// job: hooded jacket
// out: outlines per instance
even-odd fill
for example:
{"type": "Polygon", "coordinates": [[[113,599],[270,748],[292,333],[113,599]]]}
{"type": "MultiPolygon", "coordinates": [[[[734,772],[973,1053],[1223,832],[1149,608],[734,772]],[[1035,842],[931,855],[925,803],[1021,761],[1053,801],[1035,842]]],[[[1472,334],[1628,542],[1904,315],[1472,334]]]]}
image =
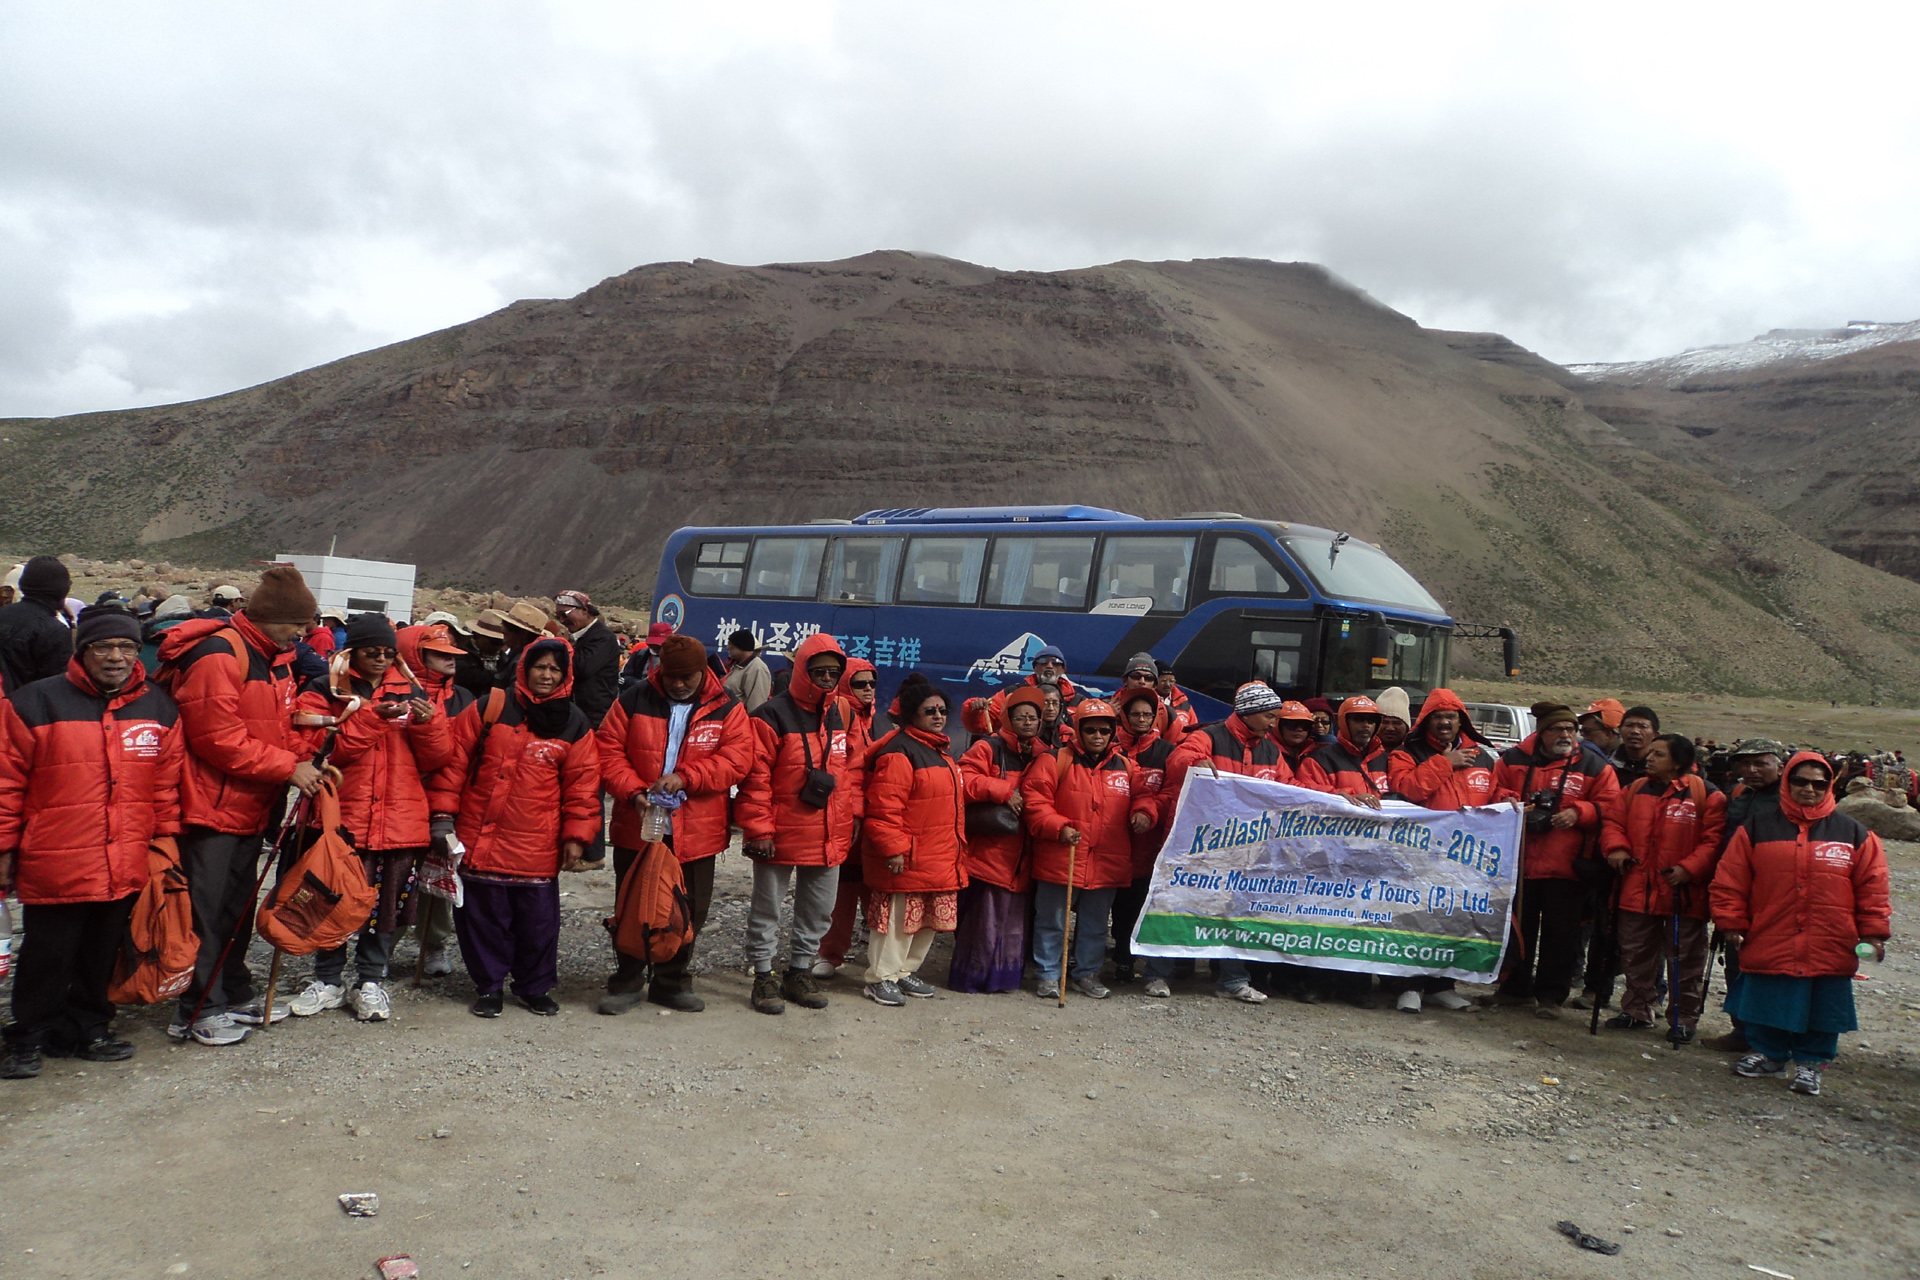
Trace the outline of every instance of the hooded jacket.
{"type": "Polygon", "coordinates": [[[894,727],[891,715],[880,710],[877,695],[871,704],[859,698],[851,688],[851,682],[856,675],[863,673],[878,674],[873,664],[862,658],[849,658],[835,694],[847,701],[852,710],[857,725],[867,741],[876,742],[894,727]]]}
{"type": "Polygon", "coordinates": [[[298,690],[292,668],[294,651],[281,650],[258,629],[243,611],[228,620],[194,619],[181,622],[165,632],[157,652],[172,671],[171,693],[179,707],[187,753],[182,785],[183,825],[204,827],[228,834],[260,834],[296,766],[311,755],[291,721],[298,690]],[[237,654],[230,632],[237,633],[243,653],[237,654]],[[236,656],[245,662],[243,679],[236,656]]]}
{"type": "Polygon", "coordinates": [[[1537,733],[1502,753],[1495,771],[1495,788],[1502,794],[1522,801],[1542,790],[1556,794],[1560,808],[1574,812],[1579,820],[1573,828],[1523,833],[1521,875],[1527,879],[1579,879],[1575,860],[1592,854],[1603,813],[1612,805],[1620,790],[1616,775],[1607,758],[1577,740],[1567,757],[1550,757],[1541,752],[1537,733]]]}
{"type": "Polygon", "coordinates": [[[1151,875],[1177,803],[1178,792],[1168,786],[1169,768],[1174,747],[1158,726],[1163,722],[1172,726],[1173,722],[1155,691],[1154,695],[1157,711],[1156,728],[1134,735],[1125,722],[1127,706],[1141,695],[1117,695],[1115,701],[1122,717],[1116,727],[1117,740],[1136,768],[1136,794],[1152,804],[1153,825],[1143,832],[1130,832],[1133,876],[1136,881],[1151,875]]]}
{"type": "Polygon", "coordinates": [[[878,893],[953,892],[968,885],[965,822],[965,780],[948,751],[948,736],[911,727],[895,729],[873,745],[866,758],[862,865],[865,884],[878,893]],[[897,855],[906,859],[901,873],[889,872],[887,860],[897,855]]]}
{"type": "Polygon", "coordinates": [[[1337,717],[1336,743],[1314,746],[1295,770],[1295,784],[1312,790],[1345,795],[1373,794],[1382,797],[1391,790],[1387,754],[1375,736],[1364,750],[1355,744],[1348,721],[1353,714],[1379,715],[1378,711],[1347,712],[1344,705],[1337,717]]]}
{"type": "Polygon", "coordinates": [[[1489,805],[1511,797],[1497,789],[1494,773],[1497,760],[1473,731],[1464,703],[1450,690],[1438,687],[1428,695],[1416,724],[1403,745],[1388,756],[1390,791],[1421,807],[1439,812],[1489,805]],[[1456,744],[1475,748],[1475,758],[1467,765],[1456,770],[1443,750],[1429,738],[1427,721],[1435,712],[1451,710],[1459,714],[1460,730],[1456,744]]]}
{"type": "Polygon", "coordinates": [[[868,743],[848,703],[816,687],[806,674],[806,663],[824,652],[846,657],[837,642],[827,633],[815,633],[800,644],[794,655],[794,676],[787,690],[770,698],[749,718],[755,737],[754,761],[739,791],[735,814],[747,840],[772,839],[775,852],[769,861],[775,865],[838,866],[849,857],[856,826],[864,812],[864,779],[860,772],[868,743]],[[836,781],[825,808],[814,807],[799,797],[807,778],[809,758],[813,768],[826,770],[836,781]]]}
{"type": "Polygon", "coordinates": [[[15,886],[22,902],[32,905],[116,901],[141,891],[148,879],[149,840],[180,832],[179,780],[185,752],[175,704],[165,691],[147,682],[137,662],[125,688],[110,697],[99,692],[78,658],[72,658],[65,673],[15,690],[11,701],[0,704],[0,850],[16,851],[15,886]]]}
{"type": "Polygon", "coordinates": [[[456,674],[443,674],[433,671],[428,665],[421,645],[428,627],[415,625],[399,629],[396,634],[399,654],[430,702],[451,722],[473,701],[474,694],[459,683],[456,674]]]}
{"type": "Polygon", "coordinates": [[[1065,886],[1070,865],[1075,889],[1127,887],[1134,880],[1131,817],[1134,812],[1153,816],[1157,809],[1151,797],[1137,794],[1138,770],[1115,740],[1099,758],[1069,747],[1038,755],[1022,776],[1025,824],[1034,837],[1034,879],[1065,886]],[[1079,832],[1082,840],[1071,851],[1060,837],[1069,826],[1079,832]]]}
{"type": "MultiPolygon", "coordinates": [[[[1009,726],[994,735],[976,740],[959,761],[968,803],[1005,804],[1020,790],[1022,775],[1034,758],[1038,738],[1022,742],[1009,726]]],[[[1023,893],[1032,885],[1031,837],[1023,820],[1018,834],[974,834],[966,837],[967,869],[970,881],[983,881],[1014,893],[1023,893]]]]}
{"type": "Polygon", "coordinates": [[[565,639],[543,637],[520,653],[514,689],[505,695],[498,721],[484,726],[485,700],[470,705],[452,726],[453,759],[435,779],[433,811],[450,812],[457,794],[456,833],[467,851],[462,867],[475,873],[544,880],[559,874],[564,840],[590,843],[601,821],[599,754],[585,713],[571,702],[571,646],[565,639]],[[532,659],[557,650],[567,662],[567,677],[545,698],[535,698],[526,677],[532,659]]]}
{"type": "MultiPolygon", "coordinates": [[[[995,732],[1005,723],[1005,710],[1008,691],[1004,688],[997,691],[989,698],[971,698],[964,703],[961,710],[961,721],[964,728],[977,736],[985,736],[995,732]]],[[[1064,674],[1058,681],[1062,704],[1062,724],[1069,723],[1071,710],[1085,697],[1064,674]]],[[[1037,688],[1041,686],[1037,676],[1030,674],[1020,683],[1037,688]]]]}
{"type": "MultiPolygon", "coordinates": [[[[1759,811],[1735,831],[1711,884],[1712,916],[1719,929],[1745,933],[1739,957],[1744,972],[1802,977],[1853,975],[1859,966],[1853,949],[1861,939],[1883,941],[1891,935],[1890,876],[1881,842],[1854,819],[1836,812],[1831,790],[1813,808],[1802,807],[1783,787],[1777,809],[1759,811]]],[[[1813,752],[1795,754],[1784,776],[1803,763],[1826,762],[1813,752]]]]}
{"type": "MultiPolygon", "coordinates": [[[[744,706],[727,692],[721,680],[709,669],[693,703],[674,771],[685,781],[687,799],[672,815],[673,849],[682,864],[723,852],[729,840],[728,798],[730,789],[746,778],[752,764],[756,742],[744,706]]],[[[597,732],[603,788],[615,799],[612,841],[617,848],[641,848],[641,814],[635,802],[663,777],[674,703],[665,693],[657,668],[645,681],[629,685],[609,709],[597,732]]]]}
{"type": "Polygon", "coordinates": [[[1689,775],[1662,786],[1644,777],[1616,795],[1603,814],[1601,849],[1603,856],[1622,850],[1633,860],[1620,875],[1618,903],[1621,910],[1663,916],[1677,913],[1703,921],[1710,915],[1708,886],[1720,857],[1726,805],[1726,795],[1697,775],[1689,775]],[[1674,866],[1685,867],[1692,880],[1677,895],[1661,873],[1674,866]],[[1700,789],[1701,801],[1695,801],[1695,787],[1700,789]]]}
{"type": "Polygon", "coordinates": [[[1255,735],[1235,712],[1220,723],[1201,726],[1187,733],[1173,749],[1168,765],[1165,787],[1177,797],[1190,770],[1210,763],[1215,771],[1292,784],[1294,780],[1292,772],[1283,759],[1279,746],[1272,737],[1255,735]]]}
{"type": "MultiPolygon", "coordinates": [[[[426,723],[413,723],[410,715],[384,721],[374,709],[382,701],[404,702],[426,695],[394,664],[387,669],[378,688],[346,665],[347,655],[338,657],[342,667],[327,680],[309,682],[296,700],[296,719],[336,720],[348,709],[347,690],[363,702],[341,722],[329,762],[343,773],[338,790],[342,821],[363,853],[424,848],[430,843],[427,779],[448,767],[454,755],[447,716],[438,712],[426,723]]],[[[311,755],[324,743],[326,725],[298,725],[311,755]]]]}
{"type": "Polygon", "coordinates": [[[1176,741],[1200,723],[1199,714],[1194,710],[1187,694],[1175,684],[1173,693],[1163,699],[1171,720],[1171,729],[1167,736],[1170,742],[1176,741]]]}
{"type": "Polygon", "coordinates": [[[7,691],[23,688],[40,680],[59,676],[74,653],[72,628],[63,620],[61,601],[39,596],[24,596],[13,603],[0,608],[0,676],[7,691]]]}

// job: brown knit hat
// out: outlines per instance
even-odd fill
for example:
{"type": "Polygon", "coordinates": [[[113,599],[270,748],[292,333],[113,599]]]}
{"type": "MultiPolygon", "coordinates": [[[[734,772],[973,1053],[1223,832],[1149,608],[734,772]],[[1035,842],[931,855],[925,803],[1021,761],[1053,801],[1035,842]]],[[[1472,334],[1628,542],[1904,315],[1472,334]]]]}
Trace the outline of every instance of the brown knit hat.
{"type": "Polygon", "coordinates": [[[310,624],[317,613],[317,602],[298,569],[290,565],[274,565],[265,570],[257,587],[242,610],[249,619],[258,624],[310,624]]]}
{"type": "Polygon", "coordinates": [[[692,636],[675,634],[663,642],[660,649],[660,672],[665,678],[685,679],[707,668],[707,652],[704,645],[692,636]]]}
{"type": "Polygon", "coordinates": [[[1544,730],[1558,724],[1577,724],[1577,717],[1569,706],[1551,701],[1542,701],[1532,705],[1530,710],[1535,719],[1537,729],[1544,730]]]}

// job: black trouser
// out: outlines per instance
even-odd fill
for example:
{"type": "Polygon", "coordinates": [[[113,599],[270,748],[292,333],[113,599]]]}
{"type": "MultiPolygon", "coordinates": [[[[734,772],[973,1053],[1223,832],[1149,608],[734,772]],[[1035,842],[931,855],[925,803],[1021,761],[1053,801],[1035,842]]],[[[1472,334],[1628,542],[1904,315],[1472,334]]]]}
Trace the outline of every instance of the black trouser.
{"type": "Polygon", "coordinates": [[[116,1009],[107,997],[108,986],[137,894],[113,901],[65,904],[23,904],[24,939],[13,980],[11,1024],[5,1030],[5,1042],[13,1049],[77,1048],[107,1036],[116,1009]]]}
{"type": "Polygon", "coordinates": [[[178,840],[182,866],[188,881],[194,927],[200,940],[193,981],[180,1000],[181,1015],[191,1014],[205,989],[208,993],[201,1017],[210,1017],[252,1000],[254,993],[247,955],[253,932],[254,884],[264,840],[263,834],[233,835],[202,827],[188,827],[178,840]],[[222,973],[213,972],[230,935],[234,939],[222,973]]]}
{"type": "Polygon", "coordinates": [[[1151,879],[1150,875],[1136,879],[1116,891],[1111,911],[1113,945],[1111,955],[1116,968],[1134,966],[1134,958],[1131,948],[1131,936],[1146,902],[1151,879]]]}
{"type": "Polygon", "coordinates": [[[1510,938],[1508,972],[1499,989],[1502,995],[1524,998],[1530,996],[1544,1004],[1559,1005],[1568,998],[1581,940],[1580,924],[1587,895],[1586,886],[1576,879],[1528,879],[1522,882],[1520,911],[1515,934],[1510,938]]]}
{"type": "Polygon", "coordinates": [[[1582,882],[1586,892],[1585,909],[1591,919],[1582,985],[1584,991],[1604,1006],[1611,1003],[1617,978],[1621,970],[1618,947],[1614,932],[1617,921],[1613,902],[1618,877],[1610,865],[1599,859],[1583,859],[1575,865],[1587,869],[1582,882]]]}
{"type": "MultiPolygon", "coordinates": [[[[690,967],[699,932],[704,928],[712,900],[716,854],[681,864],[695,937],[668,961],[650,966],[645,959],[616,952],[616,971],[609,980],[607,990],[612,994],[624,994],[638,991],[647,984],[649,967],[652,975],[651,997],[665,996],[691,989],[690,967]]],[[[615,846],[613,859],[616,876],[616,902],[619,888],[638,856],[637,850],[615,846]]]]}

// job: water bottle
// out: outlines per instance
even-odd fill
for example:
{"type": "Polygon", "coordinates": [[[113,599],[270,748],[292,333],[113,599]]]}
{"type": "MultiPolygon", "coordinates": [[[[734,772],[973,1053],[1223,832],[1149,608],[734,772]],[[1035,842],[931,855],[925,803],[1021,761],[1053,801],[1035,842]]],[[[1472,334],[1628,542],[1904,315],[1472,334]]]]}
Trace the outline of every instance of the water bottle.
{"type": "Polygon", "coordinates": [[[644,842],[653,843],[665,840],[671,831],[671,815],[669,810],[649,801],[644,807],[641,823],[641,838],[644,842]]]}
{"type": "Polygon", "coordinates": [[[13,928],[10,911],[4,896],[0,894],[0,978],[5,978],[10,974],[13,966],[12,952],[13,928]]]}
{"type": "Polygon", "coordinates": [[[1856,956],[1863,960],[1872,960],[1875,955],[1875,946],[1872,942],[1861,941],[1856,945],[1855,952],[1856,956]]]}

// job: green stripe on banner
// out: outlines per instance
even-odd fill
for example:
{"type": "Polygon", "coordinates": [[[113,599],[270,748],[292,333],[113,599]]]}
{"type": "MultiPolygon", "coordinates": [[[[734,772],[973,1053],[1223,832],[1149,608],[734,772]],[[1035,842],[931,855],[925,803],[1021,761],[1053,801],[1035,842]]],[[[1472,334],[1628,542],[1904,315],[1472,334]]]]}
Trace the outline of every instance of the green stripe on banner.
{"type": "Polygon", "coordinates": [[[1492,974],[1499,962],[1502,946],[1498,940],[1425,934],[1391,929],[1278,922],[1260,919],[1226,919],[1154,912],[1144,915],[1138,927],[1138,941],[1143,944],[1180,947],[1226,947],[1272,951],[1277,957],[1347,958],[1416,967],[1441,968],[1492,974]]]}

